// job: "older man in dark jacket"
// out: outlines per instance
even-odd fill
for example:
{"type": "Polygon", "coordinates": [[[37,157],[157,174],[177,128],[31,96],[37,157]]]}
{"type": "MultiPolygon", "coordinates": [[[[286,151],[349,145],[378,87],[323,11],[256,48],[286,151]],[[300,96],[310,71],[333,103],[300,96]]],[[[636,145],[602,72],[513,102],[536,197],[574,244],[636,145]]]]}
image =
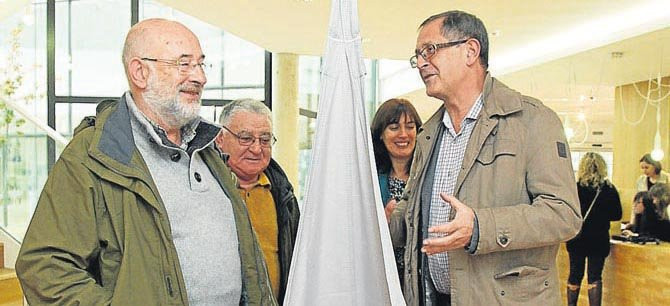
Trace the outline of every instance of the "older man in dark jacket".
{"type": "Polygon", "coordinates": [[[260,101],[249,99],[235,100],[223,108],[220,119],[223,129],[217,139],[217,145],[223,153],[228,165],[238,178],[238,189],[241,197],[245,200],[252,224],[257,234],[267,266],[274,294],[281,303],[285,294],[300,214],[293,188],[284,172],[277,162],[271,159],[272,147],[276,140],[272,133],[272,119],[270,110],[260,101]]]}

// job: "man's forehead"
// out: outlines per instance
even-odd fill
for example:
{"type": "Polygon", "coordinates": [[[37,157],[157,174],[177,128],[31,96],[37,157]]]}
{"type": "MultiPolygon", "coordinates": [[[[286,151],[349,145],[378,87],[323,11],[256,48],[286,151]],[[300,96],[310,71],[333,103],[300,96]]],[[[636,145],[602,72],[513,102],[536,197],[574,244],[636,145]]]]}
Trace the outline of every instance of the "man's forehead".
{"type": "Polygon", "coordinates": [[[432,21],[432,22],[422,27],[417,38],[417,47],[421,47],[439,42],[445,39],[444,38],[441,32],[441,23],[436,21],[432,21]]]}
{"type": "Polygon", "coordinates": [[[271,124],[267,116],[247,111],[240,111],[232,115],[231,122],[232,124],[239,128],[253,131],[262,130],[271,130],[271,124]]]}
{"type": "Polygon", "coordinates": [[[190,30],[183,28],[175,28],[170,31],[162,32],[156,36],[153,42],[154,47],[161,50],[161,52],[174,58],[178,58],[185,57],[198,59],[204,57],[199,41],[190,30]]]}

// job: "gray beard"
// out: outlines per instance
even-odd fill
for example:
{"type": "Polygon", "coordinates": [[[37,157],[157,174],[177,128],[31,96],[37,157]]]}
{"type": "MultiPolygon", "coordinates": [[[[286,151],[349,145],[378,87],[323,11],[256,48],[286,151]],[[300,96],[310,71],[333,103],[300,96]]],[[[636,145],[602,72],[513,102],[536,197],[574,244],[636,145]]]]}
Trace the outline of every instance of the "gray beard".
{"type": "Polygon", "coordinates": [[[150,107],[166,126],[162,128],[175,129],[180,129],[199,117],[200,110],[201,106],[200,102],[191,104],[181,103],[179,100],[178,93],[182,86],[177,87],[177,93],[172,95],[165,86],[161,86],[154,80],[150,76],[149,85],[143,95],[144,102],[150,107]]]}

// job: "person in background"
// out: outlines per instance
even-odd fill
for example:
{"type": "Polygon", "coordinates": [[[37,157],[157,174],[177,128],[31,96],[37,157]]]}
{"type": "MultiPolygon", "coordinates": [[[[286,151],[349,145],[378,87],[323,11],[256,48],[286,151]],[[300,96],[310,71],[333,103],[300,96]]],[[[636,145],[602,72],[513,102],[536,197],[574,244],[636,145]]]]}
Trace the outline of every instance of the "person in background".
{"type": "Polygon", "coordinates": [[[670,215],[669,211],[670,207],[669,205],[670,201],[670,185],[663,183],[658,183],[650,188],[649,192],[649,196],[652,198],[656,213],[661,220],[670,220],[669,215],[670,215]]]}
{"type": "MultiPolygon", "coordinates": [[[[633,207],[637,224],[631,229],[641,236],[646,237],[657,238],[664,241],[670,241],[670,220],[667,219],[668,205],[670,201],[670,187],[666,184],[657,183],[652,187],[649,192],[642,192],[640,201],[636,201],[634,208],[633,207]]],[[[632,235],[629,231],[625,230],[623,235],[632,235]]]]}
{"type": "Polygon", "coordinates": [[[390,200],[399,200],[406,185],[408,179],[418,131],[422,122],[417,112],[411,103],[405,99],[394,98],[386,101],[379,107],[372,121],[371,132],[379,183],[384,207],[388,205],[390,200]]]}
{"type": "Polygon", "coordinates": [[[602,272],[605,260],[609,253],[609,237],[610,221],[620,220],[622,216],[622,209],[618,192],[616,188],[607,178],[607,166],[601,155],[593,152],[589,152],[584,155],[579,164],[577,188],[580,202],[583,224],[580,232],[577,236],[566,243],[570,265],[570,270],[567,287],[567,304],[573,306],[577,305],[580,287],[584,274],[585,262],[588,262],[587,272],[589,305],[594,306],[601,305],[602,287],[602,272]]]}
{"type": "MultiPolygon", "coordinates": [[[[379,107],[372,121],[371,132],[376,165],[382,199],[387,219],[389,218],[396,204],[400,200],[408,179],[415,147],[417,134],[422,122],[417,112],[411,103],[405,99],[394,98],[386,101],[379,107]]],[[[403,261],[404,247],[396,247],[394,250],[399,277],[402,284],[404,268],[403,261]]]]}
{"type": "Polygon", "coordinates": [[[256,233],[266,262],[274,294],[281,305],[285,294],[300,215],[297,201],[291,184],[282,168],[272,158],[272,146],[276,140],[272,133],[272,118],[270,109],[260,101],[251,99],[234,100],[224,107],[220,116],[220,123],[223,129],[216,139],[217,146],[224,154],[224,159],[237,177],[237,187],[239,194],[245,201],[251,222],[256,233]]]}
{"type": "Polygon", "coordinates": [[[645,209],[648,208],[654,211],[653,201],[648,191],[640,191],[635,194],[633,201],[632,208],[634,215],[634,222],[634,226],[629,229],[624,229],[622,233],[626,236],[631,236],[632,232],[637,233],[641,235],[645,235],[646,231],[643,227],[641,221],[642,215],[645,209]]]}
{"type": "MultiPolygon", "coordinates": [[[[649,153],[643,155],[639,161],[642,173],[636,181],[636,189],[638,192],[643,191],[648,191],[657,183],[663,183],[667,184],[670,183],[670,177],[667,172],[663,171],[661,163],[653,159],[649,153]]],[[[630,222],[625,228],[630,229],[635,226],[635,213],[631,208],[630,222]]]]}

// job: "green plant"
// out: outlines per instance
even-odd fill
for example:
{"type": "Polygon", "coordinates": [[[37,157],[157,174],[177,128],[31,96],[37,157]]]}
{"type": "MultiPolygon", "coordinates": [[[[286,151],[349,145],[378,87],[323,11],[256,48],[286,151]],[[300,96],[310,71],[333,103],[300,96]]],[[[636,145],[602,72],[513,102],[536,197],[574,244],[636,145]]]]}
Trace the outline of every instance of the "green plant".
{"type": "MultiPolygon", "coordinates": [[[[21,53],[20,46],[20,36],[23,30],[23,24],[19,23],[10,33],[8,45],[9,49],[6,60],[4,61],[5,65],[2,69],[2,75],[0,78],[0,130],[4,132],[0,134],[0,146],[4,146],[9,134],[9,130],[12,125],[17,128],[21,126],[25,123],[25,119],[16,117],[15,111],[6,104],[10,101],[14,102],[19,101],[29,101],[33,99],[34,95],[29,95],[19,96],[18,91],[23,83],[23,71],[22,66],[19,62],[21,53]]],[[[23,134],[19,131],[16,131],[19,135],[23,134]]]]}

